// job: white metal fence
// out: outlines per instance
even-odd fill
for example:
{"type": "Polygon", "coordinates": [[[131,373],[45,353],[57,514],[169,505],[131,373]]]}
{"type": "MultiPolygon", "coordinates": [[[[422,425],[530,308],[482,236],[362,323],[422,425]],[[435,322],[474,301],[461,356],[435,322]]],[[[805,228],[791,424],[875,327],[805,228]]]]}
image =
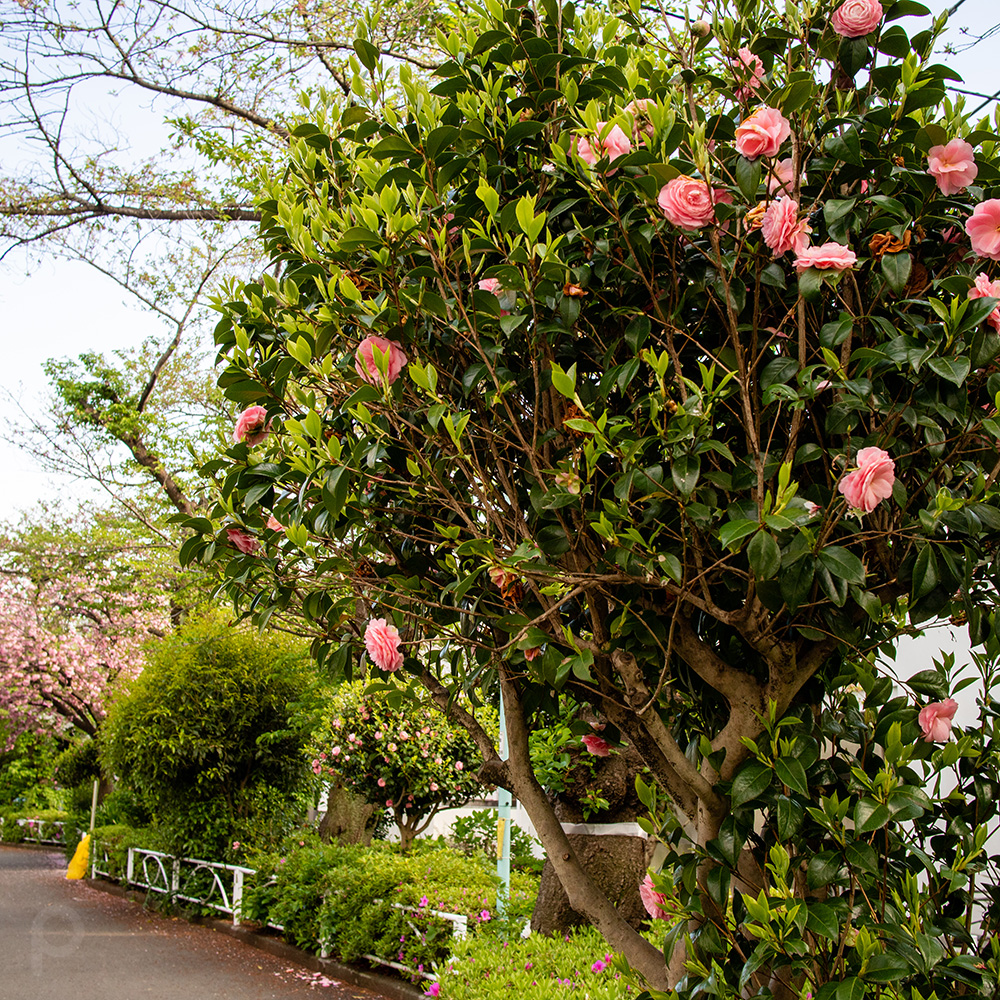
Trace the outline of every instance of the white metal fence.
{"type": "MultiPolygon", "coordinates": [[[[247,878],[256,874],[256,869],[199,859],[181,858],[150,849],[132,847],[128,849],[124,879],[127,885],[168,897],[210,908],[231,918],[234,926],[240,925],[244,888],[247,878]]],[[[468,935],[468,915],[393,903],[393,907],[406,912],[439,918],[450,924],[453,939],[462,939],[468,935]]],[[[117,881],[120,877],[114,870],[108,845],[96,842],[91,845],[91,876],[117,881]]],[[[369,961],[429,980],[438,978],[432,973],[372,954],[364,954],[369,961]]],[[[322,959],[330,957],[329,942],[318,941],[315,948],[322,959]]],[[[421,929],[416,923],[407,921],[414,933],[421,933],[421,929]]],[[[285,930],[280,924],[267,924],[279,932],[285,930]]]]}
{"type": "Polygon", "coordinates": [[[65,824],[61,821],[43,820],[39,818],[21,818],[14,820],[10,820],[0,817],[0,840],[6,839],[3,834],[4,825],[8,822],[14,823],[23,830],[23,842],[61,846],[65,843],[65,824]]]}

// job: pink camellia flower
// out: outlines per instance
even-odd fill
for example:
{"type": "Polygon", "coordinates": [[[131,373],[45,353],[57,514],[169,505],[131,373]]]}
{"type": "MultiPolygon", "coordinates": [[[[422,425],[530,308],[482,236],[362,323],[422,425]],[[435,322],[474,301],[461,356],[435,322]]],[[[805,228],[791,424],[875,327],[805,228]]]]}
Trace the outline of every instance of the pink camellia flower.
{"type": "MultiPolygon", "coordinates": [[[[628,137],[618,125],[613,125],[609,131],[606,122],[598,122],[593,140],[585,136],[576,138],[575,146],[578,157],[592,167],[601,159],[606,157],[611,162],[631,152],[631,142],[628,137]]],[[[618,168],[610,167],[605,172],[610,176],[616,172],[618,168]]]]}
{"type": "Polygon", "coordinates": [[[438,791],[439,787],[437,783],[432,781],[429,786],[430,790],[434,792],[438,791]]]}
{"type": "Polygon", "coordinates": [[[1000,261],[1000,199],[989,199],[978,204],[965,224],[965,230],[970,238],[973,252],[979,256],[1000,261]]]}
{"type": "Polygon", "coordinates": [[[393,800],[391,799],[387,799],[386,802],[386,807],[388,808],[392,808],[393,804],[393,800]]]}
{"type": "MultiPolygon", "coordinates": [[[[990,297],[1000,299],[1000,280],[991,281],[985,273],[979,273],[975,279],[975,286],[968,293],[968,299],[975,299],[983,297],[990,297]]],[[[986,322],[1000,333],[1000,305],[987,316],[986,322]]]]}
{"type": "Polygon", "coordinates": [[[609,756],[611,749],[610,744],[602,738],[595,735],[589,734],[582,737],[582,741],[589,753],[601,757],[605,757],[609,756]]]}
{"type": "MultiPolygon", "coordinates": [[[[481,290],[491,293],[500,301],[502,305],[513,305],[516,300],[516,294],[503,288],[498,278],[484,278],[479,281],[477,287],[481,290]]],[[[509,310],[501,307],[500,312],[501,317],[511,314],[509,310]]]]}
{"type": "Polygon", "coordinates": [[[790,123],[778,110],[765,106],[760,106],[737,127],[735,146],[738,152],[747,159],[754,160],[761,156],[772,157],[777,154],[782,144],[791,134],[790,123]]]}
{"type": "Polygon", "coordinates": [[[368,653],[373,662],[381,669],[388,672],[395,672],[402,666],[403,656],[399,649],[400,638],[397,629],[384,619],[372,619],[367,625],[365,635],[365,645],[368,653]]]}
{"type": "Polygon", "coordinates": [[[689,230],[696,230],[714,222],[715,216],[713,193],[705,181],[682,175],[672,179],[660,190],[657,201],[660,209],[668,221],[679,228],[689,230]]]}
{"type": "Polygon", "coordinates": [[[934,146],[928,152],[928,173],[933,176],[940,191],[947,196],[959,193],[975,180],[979,170],[974,158],[974,149],[969,143],[959,138],[954,138],[945,145],[934,146]]]}
{"type": "Polygon", "coordinates": [[[639,888],[640,896],[645,907],[650,916],[655,919],[668,919],[669,913],[663,907],[666,901],[666,896],[655,889],[651,875],[647,874],[639,888]]]}
{"type": "Polygon", "coordinates": [[[831,23],[835,31],[842,36],[848,38],[854,38],[863,37],[871,33],[880,23],[883,17],[883,9],[879,0],[847,0],[832,14],[831,23]]]}
{"type": "Polygon", "coordinates": [[[355,353],[356,360],[355,367],[362,379],[374,385],[382,385],[383,377],[374,358],[374,349],[377,347],[382,356],[386,358],[386,370],[385,381],[390,385],[397,380],[408,360],[398,343],[376,335],[369,335],[360,344],[355,353]]]}
{"type": "Polygon", "coordinates": [[[815,247],[803,247],[797,250],[797,254],[794,263],[798,273],[812,266],[819,269],[843,271],[852,268],[857,260],[856,254],[848,247],[834,242],[828,242],[815,247]]]}
{"type": "Polygon", "coordinates": [[[771,249],[775,258],[791,250],[798,252],[805,249],[807,225],[798,219],[799,204],[791,197],[781,197],[772,202],[764,213],[761,224],[761,232],[766,245],[771,249]]]}
{"type": "Polygon", "coordinates": [[[236,527],[231,527],[227,529],[227,536],[230,542],[241,552],[245,554],[252,554],[256,552],[260,545],[259,541],[255,539],[247,533],[241,529],[236,527]]]}
{"type": "Polygon", "coordinates": [[[380,777],[377,782],[378,787],[383,788],[386,786],[386,782],[384,778],[380,777]]]}
{"type": "Polygon", "coordinates": [[[948,698],[943,701],[929,704],[922,708],[918,717],[918,721],[923,733],[924,742],[946,742],[949,738],[958,705],[954,699],[948,698]]]}
{"type": "Polygon", "coordinates": [[[860,450],[857,455],[857,470],[846,475],[838,485],[839,492],[843,494],[852,508],[869,513],[883,500],[891,496],[893,484],[895,480],[894,463],[887,452],[877,447],[869,447],[860,450]]]}
{"type": "Polygon", "coordinates": [[[284,530],[284,526],[272,514],[270,514],[266,523],[266,527],[271,530],[278,531],[284,530]]]}
{"type": "Polygon", "coordinates": [[[736,99],[742,102],[750,98],[759,88],[764,75],[764,66],[760,58],[746,47],[742,47],[738,50],[737,57],[731,61],[732,71],[739,85],[735,91],[736,99]]]}
{"type": "MultiPolygon", "coordinates": [[[[794,182],[793,158],[785,158],[773,164],[767,179],[768,192],[772,194],[781,191],[792,195],[794,182]]],[[[806,182],[804,174],[801,181],[806,182]]]]}
{"type": "Polygon", "coordinates": [[[464,764],[462,760],[457,760],[454,765],[455,770],[461,772],[464,768],[464,764]]]}
{"type": "Polygon", "coordinates": [[[253,405],[240,413],[236,421],[233,434],[234,444],[244,440],[249,446],[253,446],[265,439],[269,432],[270,426],[267,421],[267,413],[265,407],[258,405],[253,405]]]}

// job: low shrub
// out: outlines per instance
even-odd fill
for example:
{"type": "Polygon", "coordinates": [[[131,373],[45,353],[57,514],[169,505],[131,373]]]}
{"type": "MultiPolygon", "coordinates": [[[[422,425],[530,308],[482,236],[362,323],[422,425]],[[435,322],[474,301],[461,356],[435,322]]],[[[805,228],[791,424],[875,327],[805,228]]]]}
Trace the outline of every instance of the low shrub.
{"type": "Polygon", "coordinates": [[[507,1000],[514,995],[520,1000],[550,1000],[564,995],[586,997],[590,1000],[614,1000],[636,996],[638,991],[626,983],[614,966],[603,937],[595,929],[585,928],[564,937],[545,937],[540,935],[504,940],[488,936],[475,936],[452,944],[450,960],[435,967],[439,977],[438,995],[443,1000],[507,1000]]]}
{"type": "MultiPolygon", "coordinates": [[[[244,898],[244,918],[260,922],[283,925],[286,938],[306,951],[321,951],[349,962],[370,954],[417,969],[445,959],[452,945],[449,923],[431,914],[433,910],[467,915],[471,931],[496,926],[497,876],[481,860],[432,842],[424,847],[419,840],[410,854],[402,855],[394,845],[325,845],[309,837],[293,841],[281,856],[257,857],[248,862],[259,870],[244,898]]],[[[526,874],[514,873],[507,917],[520,928],[530,915],[538,883],[526,874]]]]}
{"type": "Polygon", "coordinates": [[[56,809],[29,809],[8,807],[0,809],[0,819],[4,820],[0,826],[0,840],[7,843],[21,843],[29,840],[52,839],[55,833],[54,824],[58,822],[66,823],[69,817],[67,813],[56,809]],[[21,820],[27,821],[22,825],[21,820]]]}
{"type": "Polygon", "coordinates": [[[166,849],[167,839],[154,829],[145,827],[135,827],[122,823],[115,823],[95,827],[91,840],[91,851],[105,849],[109,855],[105,863],[103,860],[100,866],[112,878],[124,884],[126,880],[128,851],[132,847],[163,851],[166,849]]]}

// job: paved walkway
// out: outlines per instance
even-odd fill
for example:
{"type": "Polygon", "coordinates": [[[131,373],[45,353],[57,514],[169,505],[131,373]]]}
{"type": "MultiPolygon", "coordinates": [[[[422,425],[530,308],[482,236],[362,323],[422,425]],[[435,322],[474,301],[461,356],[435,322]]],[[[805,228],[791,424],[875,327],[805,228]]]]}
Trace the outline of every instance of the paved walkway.
{"type": "Polygon", "coordinates": [[[209,928],[144,911],[139,905],[101,892],[82,883],[66,881],[63,855],[0,846],[0,1000],[302,1000],[380,1000],[376,993],[330,980],[282,961],[209,928]]]}

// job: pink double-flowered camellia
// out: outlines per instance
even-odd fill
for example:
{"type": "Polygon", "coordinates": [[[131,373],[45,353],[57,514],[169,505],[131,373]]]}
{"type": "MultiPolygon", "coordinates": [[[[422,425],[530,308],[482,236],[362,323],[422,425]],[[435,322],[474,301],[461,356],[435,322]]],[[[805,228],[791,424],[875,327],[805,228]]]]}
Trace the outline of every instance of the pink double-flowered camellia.
{"type": "Polygon", "coordinates": [[[799,203],[789,197],[781,197],[771,202],[764,214],[761,223],[761,233],[766,244],[776,257],[793,250],[799,253],[806,249],[808,239],[807,235],[809,228],[806,223],[798,219],[799,203]]]}
{"type": "Polygon", "coordinates": [[[713,194],[705,181],[682,175],[672,179],[660,190],[657,201],[660,209],[667,220],[679,228],[687,230],[697,230],[715,221],[715,210],[713,194]]]}
{"type": "MultiPolygon", "coordinates": [[[[619,126],[615,125],[607,129],[607,122],[598,122],[594,139],[584,136],[577,137],[575,141],[576,152],[580,159],[592,167],[601,159],[606,157],[611,162],[631,152],[632,147],[630,139],[619,126]]],[[[614,167],[609,167],[605,172],[610,176],[618,170],[614,167]]]]}
{"type": "Polygon", "coordinates": [[[371,619],[367,625],[365,635],[365,644],[367,652],[373,663],[381,669],[388,672],[395,672],[403,665],[403,656],[399,648],[400,637],[396,628],[384,619],[371,619]]]}
{"type": "Polygon", "coordinates": [[[246,532],[239,528],[235,527],[231,527],[227,529],[227,536],[230,542],[241,552],[245,554],[252,554],[256,552],[259,547],[260,543],[246,532]]]}
{"type": "Polygon", "coordinates": [[[794,262],[797,271],[801,272],[811,267],[823,270],[832,270],[843,271],[851,268],[857,263],[857,256],[850,248],[835,242],[828,242],[815,247],[803,247],[797,248],[797,255],[794,262]]]}
{"type": "Polygon", "coordinates": [[[883,19],[883,9],[879,0],[846,0],[833,14],[831,18],[831,24],[835,31],[843,37],[852,39],[866,36],[876,29],[883,19]]]}
{"type": "MultiPolygon", "coordinates": [[[[974,299],[988,297],[1000,299],[1000,280],[991,281],[986,273],[979,273],[975,279],[975,285],[968,293],[968,299],[974,299]]],[[[995,331],[1000,332],[1000,305],[989,314],[986,321],[995,331]]]]}
{"type": "Polygon", "coordinates": [[[376,347],[385,360],[386,368],[385,380],[390,386],[397,380],[407,362],[407,358],[398,343],[376,335],[369,335],[360,344],[355,353],[355,368],[362,379],[374,385],[381,385],[384,380],[375,359],[374,350],[376,347]]]}
{"type": "Polygon", "coordinates": [[[949,739],[958,705],[954,699],[948,698],[941,702],[930,703],[922,708],[918,717],[918,721],[923,733],[924,742],[945,742],[949,739]]]}
{"type": "Polygon", "coordinates": [[[267,413],[265,407],[258,404],[247,408],[239,414],[234,428],[233,437],[234,444],[244,440],[249,446],[253,446],[265,439],[269,432],[270,427],[267,421],[267,413]]]}
{"type": "Polygon", "coordinates": [[[762,60],[747,47],[742,47],[738,50],[737,57],[731,61],[733,73],[739,85],[734,91],[737,101],[747,101],[759,88],[764,75],[764,68],[762,60]]]}
{"type": "Polygon", "coordinates": [[[737,151],[746,159],[754,160],[762,156],[769,157],[775,156],[783,143],[791,134],[790,122],[776,109],[761,105],[737,127],[735,145],[737,151]]]}
{"type": "Polygon", "coordinates": [[[1000,261],[1000,199],[989,199],[978,204],[965,224],[965,229],[970,238],[972,249],[978,256],[1000,261]]]}
{"type": "Polygon", "coordinates": [[[877,447],[869,447],[859,450],[857,457],[858,468],[843,478],[838,486],[839,493],[843,494],[852,508],[869,513],[883,500],[890,496],[895,479],[894,462],[887,452],[877,447]]]}
{"type": "Polygon", "coordinates": [[[664,907],[666,896],[655,889],[651,875],[647,874],[639,888],[640,897],[649,915],[654,919],[667,919],[670,915],[664,907]]]}
{"type": "Polygon", "coordinates": [[[979,168],[975,162],[974,149],[969,143],[959,138],[954,138],[945,145],[934,146],[928,152],[928,173],[933,176],[940,191],[947,196],[953,195],[962,191],[977,178],[979,168]]]}
{"type": "Polygon", "coordinates": [[[611,750],[611,746],[607,741],[600,737],[592,734],[589,734],[582,737],[582,741],[588,752],[596,756],[605,757],[609,756],[611,750]]]}

